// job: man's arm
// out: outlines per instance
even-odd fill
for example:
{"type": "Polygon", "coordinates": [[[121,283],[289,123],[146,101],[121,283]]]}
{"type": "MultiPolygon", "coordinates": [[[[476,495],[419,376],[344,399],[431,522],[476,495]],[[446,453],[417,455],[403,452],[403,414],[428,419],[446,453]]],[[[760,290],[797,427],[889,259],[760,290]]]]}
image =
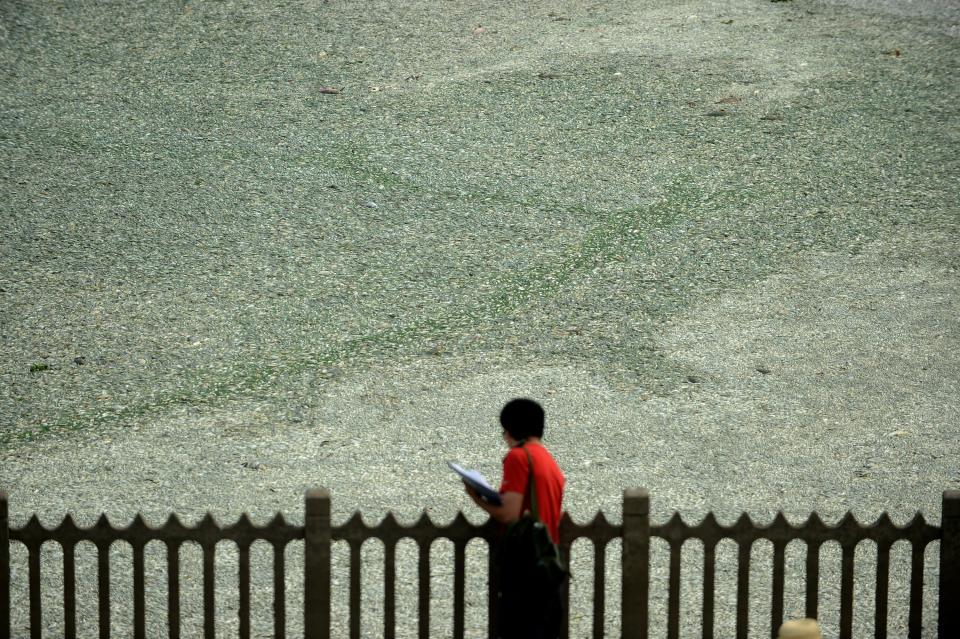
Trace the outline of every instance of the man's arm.
{"type": "Polygon", "coordinates": [[[465,484],[466,492],[477,505],[488,513],[493,518],[502,523],[510,523],[520,518],[523,499],[523,495],[516,492],[508,492],[501,494],[502,505],[495,505],[483,500],[475,490],[465,484]]]}

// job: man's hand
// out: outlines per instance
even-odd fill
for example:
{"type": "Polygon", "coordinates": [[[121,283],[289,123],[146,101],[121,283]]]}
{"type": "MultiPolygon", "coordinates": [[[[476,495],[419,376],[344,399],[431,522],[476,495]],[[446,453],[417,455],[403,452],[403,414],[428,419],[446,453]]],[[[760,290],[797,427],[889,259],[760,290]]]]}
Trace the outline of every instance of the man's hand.
{"type": "Polygon", "coordinates": [[[502,505],[494,505],[484,500],[477,491],[464,482],[465,490],[475,504],[486,512],[493,518],[503,523],[509,523],[519,518],[522,505],[523,497],[520,493],[508,492],[501,495],[502,505]]]}

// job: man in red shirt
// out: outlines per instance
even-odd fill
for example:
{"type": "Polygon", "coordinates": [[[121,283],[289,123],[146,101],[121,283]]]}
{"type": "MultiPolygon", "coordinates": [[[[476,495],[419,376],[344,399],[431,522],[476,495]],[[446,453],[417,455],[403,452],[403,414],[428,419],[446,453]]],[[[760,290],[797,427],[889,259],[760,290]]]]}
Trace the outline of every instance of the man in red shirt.
{"type": "MultiPolygon", "coordinates": [[[[500,414],[503,437],[510,449],[503,461],[503,477],[500,490],[502,504],[496,505],[486,502],[468,485],[467,492],[476,504],[489,513],[491,517],[505,524],[514,522],[531,509],[528,488],[531,460],[533,464],[533,479],[537,497],[539,518],[556,544],[559,540],[559,523],[562,512],[562,500],[565,478],[553,457],[540,441],[544,430],[544,411],[536,401],[521,398],[512,400],[505,405],[500,414]]],[[[500,565],[501,576],[498,619],[499,638],[515,637],[526,639],[554,639],[559,636],[559,628],[562,615],[559,593],[531,591],[511,579],[511,565],[500,565]]]]}

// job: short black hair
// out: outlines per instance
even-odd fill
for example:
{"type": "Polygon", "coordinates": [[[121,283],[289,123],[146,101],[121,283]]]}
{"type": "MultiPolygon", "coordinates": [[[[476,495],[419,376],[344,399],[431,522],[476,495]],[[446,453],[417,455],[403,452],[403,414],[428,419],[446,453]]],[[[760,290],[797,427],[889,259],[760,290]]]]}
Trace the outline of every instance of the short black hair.
{"type": "Polygon", "coordinates": [[[523,398],[517,398],[508,402],[501,411],[499,419],[502,426],[512,438],[519,441],[532,436],[539,438],[543,436],[545,415],[542,406],[534,400],[523,398]]]}

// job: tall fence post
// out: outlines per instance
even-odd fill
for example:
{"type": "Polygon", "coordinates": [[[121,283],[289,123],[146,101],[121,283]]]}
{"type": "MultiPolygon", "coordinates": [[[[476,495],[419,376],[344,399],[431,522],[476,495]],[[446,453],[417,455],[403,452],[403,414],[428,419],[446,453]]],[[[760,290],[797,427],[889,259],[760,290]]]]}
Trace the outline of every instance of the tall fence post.
{"type": "Polygon", "coordinates": [[[0,490],[0,638],[10,638],[10,577],[9,544],[8,503],[7,492],[0,490]]]}
{"type": "Polygon", "coordinates": [[[940,543],[939,604],[938,636],[942,638],[949,637],[960,637],[960,575],[960,490],[943,491],[941,529],[942,535],[940,543]]]}
{"type": "Polygon", "coordinates": [[[330,639],[330,627],[331,534],[330,507],[330,492],[326,489],[311,489],[306,492],[305,501],[304,551],[305,555],[304,627],[305,639],[330,639]]]}
{"type": "Polygon", "coordinates": [[[648,491],[642,488],[625,489],[623,501],[622,576],[622,639],[647,639],[648,631],[650,524],[649,513],[650,501],[648,491]]]}

